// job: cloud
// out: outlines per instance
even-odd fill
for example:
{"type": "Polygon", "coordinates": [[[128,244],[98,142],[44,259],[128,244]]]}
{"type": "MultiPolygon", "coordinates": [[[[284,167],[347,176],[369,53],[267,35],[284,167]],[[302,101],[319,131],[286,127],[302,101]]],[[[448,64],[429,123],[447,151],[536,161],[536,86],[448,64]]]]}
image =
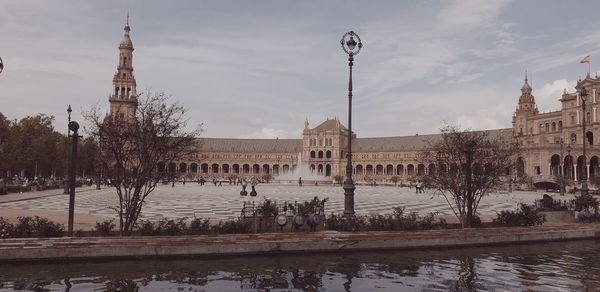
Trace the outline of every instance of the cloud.
{"type": "Polygon", "coordinates": [[[575,80],[560,79],[544,84],[538,88],[534,88],[532,93],[535,97],[537,106],[539,110],[544,112],[560,110],[561,106],[559,100],[562,96],[563,92],[565,89],[569,92],[573,92],[577,81],[575,80]]]}

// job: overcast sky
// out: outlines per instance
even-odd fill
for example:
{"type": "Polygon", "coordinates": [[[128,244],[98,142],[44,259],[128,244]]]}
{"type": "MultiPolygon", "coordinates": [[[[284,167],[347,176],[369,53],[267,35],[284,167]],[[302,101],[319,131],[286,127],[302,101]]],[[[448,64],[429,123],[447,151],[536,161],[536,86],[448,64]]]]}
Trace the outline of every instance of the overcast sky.
{"type": "Polygon", "coordinates": [[[189,108],[191,124],[203,123],[205,137],[300,138],[304,120],[308,118],[311,128],[329,117],[337,116],[347,125],[347,57],[340,48],[339,40],[346,31],[353,30],[363,39],[364,47],[355,60],[353,128],[359,137],[407,135],[435,133],[444,121],[473,129],[509,128],[526,69],[541,111],[557,110],[563,87],[572,92],[576,80],[587,73],[587,65],[578,63],[583,56],[591,54],[592,73],[597,71],[600,60],[599,1],[299,1],[55,1],[3,0],[0,4],[0,57],[4,60],[5,70],[0,76],[0,111],[12,119],[42,113],[54,115],[58,126],[66,123],[66,106],[72,104],[75,119],[81,120],[79,113],[97,103],[106,110],[118,59],[118,49],[128,8],[130,12],[131,37],[135,47],[133,63],[139,91],[164,91],[189,108]]]}

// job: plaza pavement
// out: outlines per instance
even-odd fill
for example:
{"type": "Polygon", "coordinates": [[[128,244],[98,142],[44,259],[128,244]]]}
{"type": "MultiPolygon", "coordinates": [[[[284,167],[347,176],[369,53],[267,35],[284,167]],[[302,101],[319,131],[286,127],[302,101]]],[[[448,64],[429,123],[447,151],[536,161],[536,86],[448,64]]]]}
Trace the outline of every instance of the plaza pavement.
{"type": "MultiPolygon", "coordinates": [[[[142,212],[143,219],[156,220],[163,218],[199,217],[214,220],[232,219],[239,216],[244,202],[258,204],[265,197],[281,203],[286,202],[290,203],[307,201],[316,196],[330,199],[326,204],[326,213],[342,213],[344,205],[343,189],[339,186],[306,186],[261,184],[257,187],[258,197],[239,196],[240,186],[228,185],[219,186],[207,185],[201,186],[195,183],[187,183],[186,185],[178,184],[173,188],[169,185],[161,185],[149,196],[142,212]]],[[[382,214],[391,213],[393,207],[405,207],[407,212],[415,211],[423,215],[434,212],[451,222],[455,221],[454,216],[445,199],[431,191],[426,191],[422,194],[415,194],[414,189],[386,186],[371,187],[367,186],[357,186],[355,193],[355,209],[358,214],[382,214]]],[[[15,194],[11,200],[0,195],[0,216],[11,219],[24,215],[48,217],[56,221],[66,223],[66,214],[68,210],[68,195],[57,194],[34,192],[39,194],[15,194]]],[[[117,218],[115,211],[110,208],[117,205],[117,198],[114,188],[105,188],[97,190],[90,188],[82,188],[76,195],[76,229],[89,230],[95,222],[110,218],[117,218]]],[[[499,210],[515,210],[520,202],[530,204],[543,196],[543,192],[519,192],[510,193],[506,192],[492,194],[481,200],[479,212],[484,221],[490,221],[499,210]]],[[[562,197],[557,194],[550,194],[556,199],[566,200],[573,199],[573,194],[562,197]]]]}

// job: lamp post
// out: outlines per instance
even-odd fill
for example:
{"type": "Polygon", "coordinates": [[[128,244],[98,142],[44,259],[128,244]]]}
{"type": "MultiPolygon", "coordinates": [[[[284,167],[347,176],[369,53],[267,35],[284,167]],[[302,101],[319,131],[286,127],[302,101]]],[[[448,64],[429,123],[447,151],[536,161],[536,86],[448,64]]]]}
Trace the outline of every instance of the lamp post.
{"type": "Polygon", "coordinates": [[[569,158],[569,162],[567,166],[568,168],[568,178],[573,178],[572,175],[572,157],[571,155],[572,147],[569,143],[569,145],[567,145],[567,153],[569,158]]]}
{"type": "Polygon", "coordinates": [[[344,34],[340,42],[343,50],[348,55],[349,73],[348,98],[348,139],[347,152],[346,179],[343,186],[344,192],[344,216],[351,217],[355,215],[354,206],[354,194],[355,186],[352,177],[352,124],[352,70],[354,58],[360,51],[363,45],[358,35],[351,31],[344,34]],[[359,42],[355,41],[355,37],[359,42]]]}
{"type": "Polygon", "coordinates": [[[588,169],[587,169],[586,146],[586,103],[588,96],[587,90],[583,86],[580,90],[580,96],[582,103],[582,122],[583,126],[582,129],[583,133],[582,137],[583,147],[583,163],[582,180],[581,195],[588,195],[589,191],[587,183],[587,175],[588,169]]]}
{"type": "Polygon", "coordinates": [[[70,105],[69,106],[67,111],[68,113],[68,136],[72,138],[70,163],[69,170],[69,210],[68,225],[67,236],[72,238],[73,234],[74,211],[75,189],[76,184],[75,180],[76,168],[77,146],[78,140],[81,136],[78,135],[79,125],[76,121],[71,121],[70,115],[72,111],[70,105]]]}
{"type": "Polygon", "coordinates": [[[1,56],[0,58],[0,73],[2,73],[4,66],[1,56]]]}
{"type": "MultiPolygon", "coordinates": [[[[562,169],[560,169],[561,176],[560,187],[560,195],[563,196],[564,196],[565,187],[564,182],[565,178],[565,174],[564,173],[565,168],[563,165],[562,169]]],[[[561,163],[560,162],[562,161],[564,163],[563,156],[564,139],[563,141],[562,137],[559,141],[560,147],[560,154],[561,160],[559,163],[559,167],[561,163]]]]}

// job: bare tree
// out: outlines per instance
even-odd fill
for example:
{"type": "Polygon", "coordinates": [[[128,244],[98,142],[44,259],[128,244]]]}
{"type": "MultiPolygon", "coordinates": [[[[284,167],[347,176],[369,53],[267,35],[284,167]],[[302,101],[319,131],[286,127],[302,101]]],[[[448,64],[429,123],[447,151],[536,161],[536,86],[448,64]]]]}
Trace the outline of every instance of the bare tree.
{"type": "Polygon", "coordinates": [[[502,189],[509,182],[511,170],[515,168],[518,151],[518,145],[512,141],[510,134],[503,136],[500,131],[491,132],[481,131],[462,131],[452,126],[445,126],[441,131],[441,136],[439,140],[429,142],[429,150],[424,152],[422,159],[425,163],[435,164],[437,171],[429,174],[427,178],[428,184],[445,198],[448,204],[460,222],[462,227],[472,227],[477,213],[477,209],[482,198],[493,191],[502,189]]]}
{"type": "Polygon", "coordinates": [[[84,115],[90,126],[88,130],[89,134],[99,141],[101,146],[101,161],[108,177],[112,179],[119,201],[118,207],[113,208],[118,212],[121,235],[131,235],[137,221],[142,211],[146,199],[154,190],[159,182],[167,176],[165,166],[172,162],[188,157],[194,153],[198,142],[197,138],[201,132],[200,126],[190,131],[186,130],[188,120],[185,116],[185,109],[176,103],[168,104],[168,97],[163,93],[155,94],[147,93],[136,108],[135,118],[124,117],[117,115],[102,117],[97,108],[94,108],[84,115]]]}

